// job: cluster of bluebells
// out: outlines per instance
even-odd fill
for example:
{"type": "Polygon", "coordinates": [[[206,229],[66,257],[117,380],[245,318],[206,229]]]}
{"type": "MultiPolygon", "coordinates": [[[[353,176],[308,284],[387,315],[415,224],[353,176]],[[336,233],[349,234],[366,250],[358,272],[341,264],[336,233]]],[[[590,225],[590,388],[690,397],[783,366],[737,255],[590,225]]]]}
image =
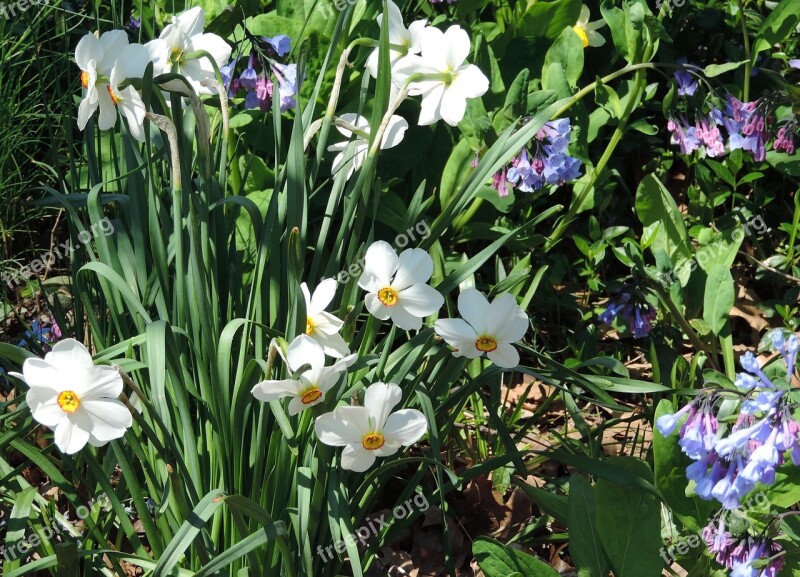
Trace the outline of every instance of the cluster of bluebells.
{"type": "Polygon", "coordinates": [[[709,551],[720,565],[731,570],[730,577],[776,577],[784,565],[784,557],[778,554],[783,550],[780,544],[766,537],[755,538],[745,535],[737,539],[725,528],[724,516],[722,516],[717,527],[713,521],[703,529],[702,536],[709,551]]]}
{"type": "Polygon", "coordinates": [[[279,99],[281,112],[284,112],[296,106],[297,80],[297,65],[281,63],[277,59],[287,55],[291,48],[291,39],[285,35],[278,35],[272,38],[249,36],[252,44],[252,49],[247,59],[247,65],[237,77],[234,73],[241,58],[235,58],[220,70],[224,84],[228,89],[229,99],[245,94],[245,109],[259,108],[262,112],[270,111],[274,97],[279,99]],[[276,92],[275,81],[277,81],[277,95],[276,92]]]}
{"type": "MultiPolygon", "coordinates": [[[[792,399],[791,381],[794,377],[800,340],[795,334],[786,339],[780,331],[772,333],[772,342],[786,366],[786,378],[771,378],[767,376],[752,353],[748,352],[739,360],[744,371],[736,375],[735,384],[742,397],[733,414],[738,416],[731,427],[720,422],[718,408],[722,395],[714,391],[699,396],[676,413],[661,416],[656,423],[660,433],[668,437],[676,430],[682,417],[687,417],[679,429],[680,449],[694,462],[685,469],[687,478],[696,483],[695,493],[704,500],[717,500],[726,511],[738,508],[743,498],[755,488],[757,483],[769,485],[775,482],[777,468],[788,459],[800,466],[800,425],[792,414],[797,404],[792,399]]],[[[718,527],[708,525],[703,534],[710,551],[722,565],[732,570],[731,577],[775,577],[782,567],[782,558],[776,556],[781,546],[764,537],[754,538],[747,536],[737,542],[725,529],[723,514],[718,527]]]]}
{"type": "MultiPolygon", "coordinates": [[[[773,98],[764,97],[751,102],[742,102],[732,95],[727,94],[724,109],[711,105],[707,111],[696,110],[694,122],[689,122],[684,114],[676,113],[669,117],[667,127],[671,135],[671,143],[680,147],[681,153],[687,155],[697,151],[701,154],[713,158],[718,158],[733,150],[740,149],[750,152],[756,161],[764,161],[766,157],[767,144],[772,138],[769,122],[772,118],[771,112],[776,106],[773,98]]],[[[774,150],[793,154],[795,149],[796,120],[792,119],[777,130],[772,146],[774,150]]],[[[689,70],[693,67],[687,66],[674,72],[678,94],[682,96],[693,96],[698,88],[698,80],[689,70]]]]}
{"type": "Polygon", "coordinates": [[[631,332],[635,338],[641,338],[647,336],[652,328],[652,322],[656,319],[657,309],[645,301],[634,296],[630,291],[618,291],[616,296],[612,298],[608,306],[599,317],[600,321],[610,325],[615,318],[619,317],[627,321],[631,332]]]}
{"type": "Polygon", "coordinates": [[[34,342],[39,343],[39,346],[47,353],[50,349],[50,344],[54,343],[61,339],[62,335],[60,328],[55,320],[42,320],[38,318],[30,324],[30,330],[26,330],[22,338],[16,345],[20,347],[30,348],[34,342]]]}
{"type": "Polygon", "coordinates": [[[522,150],[509,167],[505,167],[494,176],[493,186],[501,196],[507,196],[509,189],[514,188],[524,192],[533,192],[547,185],[562,185],[579,177],[582,164],[580,160],[570,156],[568,151],[571,131],[570,120],[565,118],[547,122],[537,133],[530,146],[522,150]]]}

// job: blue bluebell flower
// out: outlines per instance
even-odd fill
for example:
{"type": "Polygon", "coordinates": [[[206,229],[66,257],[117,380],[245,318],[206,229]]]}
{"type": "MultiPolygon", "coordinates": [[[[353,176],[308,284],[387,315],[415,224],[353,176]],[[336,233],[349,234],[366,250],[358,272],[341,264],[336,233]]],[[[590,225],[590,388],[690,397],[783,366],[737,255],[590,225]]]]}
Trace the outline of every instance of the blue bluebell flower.
{"type": "MultiPolygon", "coordinates": [[[[685,68],[679,68],[674,73],[674,77],[677,83],[678,89],[678,94],[682,96],[690,96],[694,94],[698,86],[698,79],[685,68]]],[[[686,65],[687,61],[685,58],[677,59],[677,63],[681,65],[686,65]]]]}

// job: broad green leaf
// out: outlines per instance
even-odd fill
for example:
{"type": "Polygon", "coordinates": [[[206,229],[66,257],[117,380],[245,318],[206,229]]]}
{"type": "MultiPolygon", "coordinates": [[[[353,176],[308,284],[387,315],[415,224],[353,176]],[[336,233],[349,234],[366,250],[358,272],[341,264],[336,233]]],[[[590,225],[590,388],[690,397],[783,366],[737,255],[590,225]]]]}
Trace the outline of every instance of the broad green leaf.
{"type": "MultiPolygon", "coordinates": [[[[595,486],[597,525],[599,536],[616,577],[639,577],[660,575],[663,568],[663,561],[658,552],[662,545],[661,532],[660,503],[655,496],[641,489],[600,479],[595,486]]],[[[652,482],[652,474],[646,463],[632,457],[608,458],[609,462],[641,478],[647,482],[652,482]]]]}
{"type": "Polygon", "coordinates": [[[595,496],[591,485],[582,475],[574,474],[570,477],[569,488],[569,548],[570,554],[577,569],[588,577],[607,577],[609,572],[608,560],[600,543],[596,521],[596,509],[595,496]]]}
{"type": "MultiPolygon", "coordinates": [[[[655,237],[650,248],[654,252],[661,250],[668,255],[675,268],[682,259],[689,259],[693,256],[691,250],[689,237],[679,209],[671,194],[655,175],[651,174],[644,178],[637,189],[635,205],[637,215],[644,226],[643,237],[648,237],[655,231],[655,237]]],[[[685,284],[683,277],[680,281],[685,284]]]]}
{"type": "Polygon", "coordinates": [[[551,64],[556,62],[560,64],[564,71],[565,76],[570,86],[574,87],[583,71],[584,57],[582,42],[576,33],[570,28],[565,28],[547,52],[545,58],[543,70],[548,70],[551,64]]]}
{"type": "Polygon", "coordinates": [[[733,279],[729,268],[723,265],[715,265],[709,269],[705,288],[703,317],[715,335],[719,335],[726,325],[730,312],[734,305],[735,295],[735,289],[733,279]]]}
{"type": "Polygon", "coordinates": [[[579,18],[581,7],[581,0],[556,0],[552,1],[545,1],[529,2],[529,7],[518,27],[523,36],[544,37],[555,39],[568,27],[575,25],[579,18]]]}
{"type": "Polygon", "coordinates": [[[793,34],[800,20],[800,3],[795,0],[781,0],[764,21],[759,29],[756,41],[753,48],[753,59],[759,53],[778,43],[783,42],[793,34]]]}
{"type": "Polygon", "coordinates": [[[485,537],[479,537],[473,544],[473,553],[481,569],[487,577],[509,577],[516,575],[523,577],[559,577],[558,572],[550,566],[534,557],[525,553],[510,548],[492,539],[485,537]]]}
{"type": "Polygon", "coordinates": [[[708,77],[714,77],[730,71],[735,70],[742,66],[747,61],[741,61],[739,62],[735,62],[723,64],[713,64],[706,66],[703,70],[703,74],[708,77]]]}

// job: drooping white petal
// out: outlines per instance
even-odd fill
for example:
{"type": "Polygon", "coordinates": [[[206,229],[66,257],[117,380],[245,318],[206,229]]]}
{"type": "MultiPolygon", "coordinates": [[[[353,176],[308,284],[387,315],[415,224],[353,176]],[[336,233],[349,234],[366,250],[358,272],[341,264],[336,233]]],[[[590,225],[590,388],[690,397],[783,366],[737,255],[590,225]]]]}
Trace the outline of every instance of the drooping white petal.
{"type": "Polygon", "coordinates": [[[139,94],[133,86],[128,86],[121,91],[119,105],[121,111],[127,120],[130,134],[140,142],[145,141],[143,126],[146,113],[146,108],[139,94]]]}
{"type": "Polygon", "coordinates": [[[366,291],[366,287],[362,285],[365,275],[370,275],[385,286],[389,286],[392,278],[399,266],[399,259],[394,249],[386,241],[375,241],[368,249],[365,256],[365,264],[364,273],[359,281],[359,286],[366,291]]]}
{"type": "Polygon", "coordinates": [[[98,87],[99,112],[98,127],[102,130],[107,130],[111,128],[116,124],[117,118],[117,109],[108,91],[108,84],[103,84],[98,87]]]}
{"type": "Polygon", "coordinates": [[[65,418],[54,428],[54,440],[58,448],[65,454],[73,454],[79,451],[85,446],[89,439],[90,433],[90,421],[87,428],[85,421],[80,421],[75,418],[65,418]]]}
{"type": "MultiPolygon", "coordinates": [[[[355,113],[343,113],[340,117],[341,120],[369,134],[370,127],[367,119],[362,116],[355,113]]],[[[348,138],[353,137],[353,132],[345,127],[336,124],[336,129],[344,136],[348,138]]]]}
{"type": "MultiPolygon", "coordinates": [[[[230,58],[232,50],[230,45],[224,39],[217,35],[212,33],[201,33],[190,37],[186,52],[204,51],[208,52],[219,67],[223,66],[227,64],[230,58]]],[[[202,59],[209,65],[209,69],[213,70],[206,57],[202,59]]]]}
{"type": "Polygon", "coordinates": [[[420,411],[413,409],[404,409],[391,414],[387,419],[386,424],[383,430],[383,434],[386,439],[387,443],[392,443],[407,446],[416,442],[424,435],[427,430],[427,421],[424,416],[420,411]]]}
{"type": "Polygon", "coordinates": [[[439,83],[423,96],[421,104],[421,109],[418,124],[422,126],[433,124],[443,118],[442,106],[446,88],[443,83],[439,83]]]}
{"type": "Polygon", "coordinates": [[[584,3],[581,7],[580,15],[578,20],[576,24],[578,26],[584,27],[589,22],[590,18],[590,11],[589,7],[584,3]]]}
{"type": "MultiPolygon", "coordinates": [[[[591,47],[598,47],[603,46],[606,42],[604,36],[597,32],[588,28],[586,29],[587,39],[591,47]]],[[[602,25],[596,27],[598,28],[602,27],[602,25]]]]}
{"type": "Polygon", "coordinates": [[[402,390],[396,384],[390,383],[376,382],[368,387],[365,393],[364,406],[369,412],[375,430],[380,432],[383,428],[388,416],[392,410],[402,400],[402,390]]]}
{"type": "Polygon", "coordinates": [[[87,96],[81,100],[78,112],[78,126],[80,130],[84,130],[89,119],[98,108],[98,96],[96,88],[93,93],[93,100],[87,96]]]}
{"type": "Polygon", "coordinates": [[[422,326],[422,319],[408,312],[400,303],[390,309],[390,317],[393,323],[400,329],[408,331],[418,331],[422,326]]]}
{"type": "Polygon", "coordinates": [[[388,123],[387,128],[383,135],[380,149],[387,149],[392,148],[400,144],[404,140],[405,133],[408,128],[408,122],[403,118],[397,115],[393,115],[388,123]]]}
{"type": "Polygon", "coordinates": [[[513,346],[507,343],[498,343],[497,348],[493,351],[487,353],[487,357],[495,364],[500,367],[509,369],[514,368],[519,365],[520,355],[513,346]]]}
{"type": "Polygon", "coordinates": [[[325,362],[324,352],[322,346],[313,339],[307,335],[303,334],[294,339],[287,349],[287,361],[292,372],[296,372],[304,365],[309,364],[313,368],[320,368],[324,366],[325,362]]]}
{"type": "Polygon", "coordinates": [[[286,380],[265,380],[255,385],[251,391],[255,398],[263,402],[270,402],[288,396],[295,396],[299,394],[302,388],[302,382],[295,380],[288,379],[286,380]]]}
{"type": "Polygon", "coordinates": [[[341,463],[343,468],[357,472],[363,472],[369,469],[374,463],[376,459],[375,451],[370,451],[366,450],[360,445],[347,445],[342,452],[341,463]]]}

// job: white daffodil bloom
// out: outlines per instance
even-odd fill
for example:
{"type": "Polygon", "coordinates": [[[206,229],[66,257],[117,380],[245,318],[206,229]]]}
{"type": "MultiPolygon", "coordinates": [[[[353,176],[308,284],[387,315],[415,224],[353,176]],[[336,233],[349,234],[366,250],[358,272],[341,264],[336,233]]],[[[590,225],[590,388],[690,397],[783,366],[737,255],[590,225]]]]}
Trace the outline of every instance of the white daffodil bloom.
{"type": "Polygon", "coordinates": [[[580,38],[584,48],[589,46],[596,47],[603,46],[606,41],[604,37],[596,31],[606,25],[605,20],[600,20],[593,22],[589,22],[590,18],[590,10],[588,6],[584,4],[581,9],[579,20],[572,28],[580,38]]]}
{"type": "Polygon", "coordinates": [[[120,438],[132,424],[132,415],[128,409],[118,398],[123,390],[123,381],[118,371],[110,366],[94,366],[91,355],[81,343],[71,338],[56,343],[44,359],[28,358],[23,365],[23,375],[13,374],[25,381],[30,388],[25,398],[34,419],[43,425],[53,429],[55,443],[63,453],[72,454],[82,449],[87,442],[94,446],[102,446],[112,440],[120,438]]]}
{"type": "Polygon", "coordinates": [[[300,287],[304,295],[307,317],[306,334],[322,346],[325,354],[335,358],[341,358],[349,354],[349,348],[339,332],[345,323],[334,315],[325,310],[330,304],[335,296],[337,284],[336,280],[331,278],[323,281],[319,284],[312,295],[306,283],[302,283],[300,287]]]}
{"type": "MultiPolygon", "coordinates": [[[[406,29],[400,10],[393,1],[388,0],[389,11],[388,22],[389,26],[388,39],[390,45],[399,46],[404,49],[390,48],[389,57],[391,66],[395,65],[401,58],[409,54],[419,54],[422,48],[422,34],[427,25],[427,20],[418,20],[412,23],[406,29]]],[[[379,62],[379,49],[375,48],[366,61],[366,67],[372,78],[377,78],[379,62]]],[[[377,16],[378,25],[382,28],[383,20],[383,12],[377,16]]]]}
{"type": "Polygon", "coordinates": [[[341,375],[356,359],[356,355],[351,355],[340,360],[330,367],[325,367],[325,357],[322,346],[307,335],[300,335],[293,340],[284,356],[282,350],[278,349],[289,371],[295,378],[280,380],[266,380],[256,385],[251,392],[259,401],[268,402],[289,396],[293,397],[288,406],[289,415],[295,415],[305,409],[320,403],[325,399],[325,393],[335,386],[341,375]],[[306,364],[311,367],[298,375],[294,375],[306,364]]]}
{"type": "Polygon", "coordinates": [[[383,241],[377,241],[370,246],[366,253],[364,270],[358,282],[359,286],[368,293],[365,297],[365,304],[371,314],[381,320],[391,319],[398,328],[405,330],[420,330],[423,318],[439,310],[444,303],[444,298],[438,291],[426,284],[433,272],[433,261],[428,253],[421,249],[407,249],[398,256],[392,246],[383,241]]]}
{"type": "Polygon", "coordinates": [[[333,446],[344,446],[341,461],[342,468],[362,473],[373,465],[377,457],[386,457],[395,453],[403,446],[408,446],[418,441],[427,432],[427,421],[420,411],[413,409],[406,409],[391,413],[392,409],[401,401],[402,393],[400,386],[379,382],[368,386],[365,395],[364,406],[343,406],[330,413],[324,414],[317,418],[315,424],[315,432],[322,443],[333,446]]]}
{"type": "Polygon", "coordinates": [[[470,52],[470,42],[468,34],[459,26],[451,26],[445,33],[433,27],[426,27],[422,33],[422,50],[420,56],[410,55],[398,62],[393,69],[393,81],[399,85],[403,85],[410,76],[420,74],[425,75],[420,80],[412,80],[409,86],[409,95],[422,95],[421,111],[418,125],[430,125],[441,119],[453,126],[457,125],[465,116],[467,99],[480,97],[488,91],[489,81],[477,66],[465,62],[470,52]]]}
{"type": "MultiPolygon", "coordinates": [[[[330,152],[338,152],[333,161],[332,170],[334,174],[350,161],[347,171],[347,180],[351,178],[355,171],[362,167],[366,159],[369,147],[370,125],[365,117],[353,113],[344,113],[340,118],[358,129],[361,134],[356,134],[356,139],[352,141],[352,154],[347,152],[350,141],[333,144],[327,148],[330,152]]],[[[393,148],[402,142],[408,126],[406,119],[393,114],[382,137],[380,148],[385,149],[393,148]]],[[[348,139],[353,136],[353,132],[347,129],[337,125],[337,130],[348,139]]]]}
{"type": "Polygon", "coordinates": [[[129,78],[138,78],[142,77],[149,61],[148,48],[139,44],[130,44],[122,49],[111,72],[107,90],[112,102],[127,119],[130,134],[140,141],[145,141],[143,126],[146,112],[146,108],[139,93],[134,87],[129,85],[121,90],[120,85],[129,78]]]}
{"type": "Polygon", "coordinates": [[[117,115],[112,101],[107,91],[108,83],[108,77],[122,49],[128,46],[128,36],[123,30],[115,30],[104,33],[98,39],[93,33],[86,34],[79,42],[75,51],[75,59],[81,71],[80,77],[84,94],[79,106],[78,117],[78,128],[83,131],[89,119],[99,107],[100,111],[99,125],[102,130],[110,128],[115,124],[117,115]]]}
{"type": "Polygon", "coordinates": [[[518,305],[513,295],[506,293],[499,296],[490,304],[484,295],[474,288],[466,288],[459,294],[458,309],[463,319],[443,319],[435,321],[434,330],[450,345],[454,348],[454,356],[474,359],[485,353],[492,362],[503,368],[515,368],[519,363],[519,352],[510,344],[521,340],[528,328],[528,318],[518,305]]]}
{"type": "MultiPolygon", "coordinates": [[[[208,52],[220,68],[228,63],[231,53],[231,48],[224,39],[215,34],[203,33],[205,18],[202,7],[195,7],[173,17],[171,23],[165,27],[158,38],[164,42],[153,45],[160,53],[153,61],[166,63],[161,70],[154,70],[155,75],[170,72],[174,63],[178,65],[178,72],[188,80],[197,94],[211,94],[216,91],[202,83],[212,80],[217,77],[213,66],[207,57],[197,57],[187,58],[187,56],[199,51],[208,52]]],[[[185,91],[185,87],[176,83],[168,83],[167,87],[185,91]]]]}

